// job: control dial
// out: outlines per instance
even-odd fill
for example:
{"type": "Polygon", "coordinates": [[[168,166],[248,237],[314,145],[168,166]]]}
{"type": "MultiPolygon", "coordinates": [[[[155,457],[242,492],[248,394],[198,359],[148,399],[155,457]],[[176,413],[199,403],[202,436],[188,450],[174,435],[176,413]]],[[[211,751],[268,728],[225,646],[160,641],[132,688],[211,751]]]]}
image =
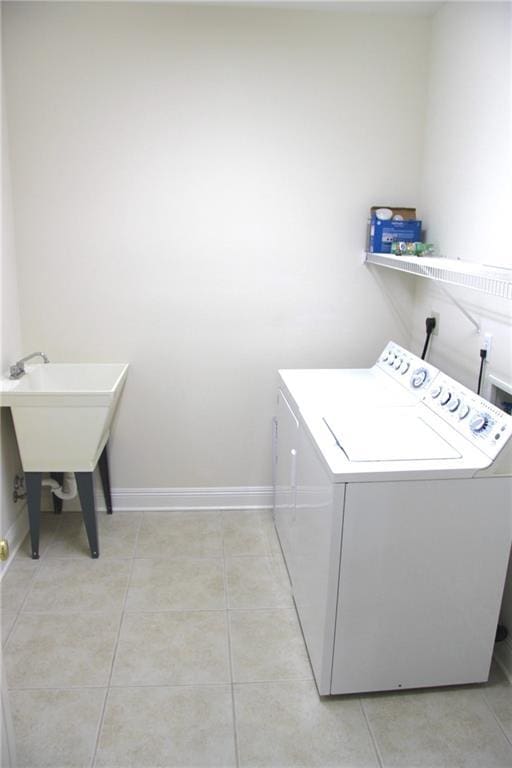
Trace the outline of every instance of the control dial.
{"type": "Polygon", "coordinates": [[[427,369],[423,368],[418,368],[413,374],[411,380],[411,384],[413,388],[418,389],[422,387],[426,382],[428,377],[428,373],[427,369]]]}
{"type": "Polygon", "coordinates": [[[462,420],[467,417],[468,413],[469,414],[470,410],[469,406],[465,403],[461,403],[459,413],[459,419],[462,420]]]}
{"type": "Polygon", "coordinates": [[[477,434],[481,433],[485,430],[489,423],[489,417],[483,413],[479,413],[471,420],[470,424],[470,428],[473,433],[477,434]]]}
{"type": "Polygon", "coordinates": [[[443,393],[441,397],[441,405],[446,405],[451,399],[451,392],[447,391],[443,393]]]}
{"type": "Polygon", "coordinates": [[[389,357],[387,361],[389,366],[392,366],[397,356],[393,353],[390,353],[389,357]]]}
{"type": "Polygon", "coordinates": [[[434,399],[438,398],[442,391],[442,388],[439,386],[435,386],[431,391],[431,397],[434,399]]]}
{"type": "Polygon", "coordinates": [[[394,364],[395,369],[397,369],[397,370],[401,367],[403,360],[402,358],[398,358],[398,356],[394,364]]]}
{"type": "Polygon", "coordinates": [[[410,365],[408,362],[404,361],[401,368],[401,374],[404,375],[409,370],[410,366],[410,365]]]}
{"type": "Polygon", "coordinates": [[[448,410],[453,413],[457,410],[460,404],[460,399],[458,398],[454,398],[450,404],[448,406],[448,410]]]}

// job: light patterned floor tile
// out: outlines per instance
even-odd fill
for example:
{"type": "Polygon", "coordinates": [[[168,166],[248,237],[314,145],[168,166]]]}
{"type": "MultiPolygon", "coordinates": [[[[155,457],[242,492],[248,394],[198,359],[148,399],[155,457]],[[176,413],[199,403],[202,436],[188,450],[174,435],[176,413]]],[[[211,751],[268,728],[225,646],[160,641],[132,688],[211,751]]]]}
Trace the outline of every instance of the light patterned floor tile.
{"type": "MultiPolygon", "coordinates": [[[[61,516],[46,512],[41,512],[40,526],[39,553],[40,559],[45,557],[57,531],[61,521],[61,516]]],[[[15,559],[28,560],[32,560],[32,551],[30,538],[30,534],[27,534],[16,554],[15,559]]]]}
{"type": "Polygon", "coordinates": [[[2,642],[2,646],[4,646],[10,634],[15,621],[18,614],[15,612],[6,611],[2,611],[0,615],[1,629],[2,642]]]}
{"type": "Polygon", "coordinates": [[[142,523],[137,545],[137,557],[222,557],[223,553],[221,514],[217,512],[157,512],[145,513],[142,523]]]}
{"type": "Polygon", "coordinates": [[[480,690],[459,688],[446,690],[411,693],[375,695],[363,697],[362,702],[385,767],[402,768],[454,768],[454,766],[466,768],[501,768],[512,765],[512,747],[497,724],[480,690]]]}
{"type": "Polygon", "coordinates": [[[135,559],[125,608],[130,611],[197,610],[213,610],[225,608],[225,595],[222,559],[207,559],[187,558],[171,560],[163,559],[135,559]]]}
{"type": "Polygon", "coordinates": [[[230,624],[233,676],[234,682],[252,682],[299,679],[308,679],[312,677],[311,669],[294,609],[278,609],[261,611],[230,611],[230,624]]]}
{"type": "Polygon", "coordinates": [[[4,575],[0,584],[0,600],[2,612],[5,611],[10,613],[19,611],[27,595],[33,580],[42,566],[39,560],[33,560],[29,558],[23,558],[19,559],[15,558],[4,575]]]}
{"type": "Polygon", "coordinates": [[[17,768],[88,768],[91,764],[106,691],[98,688],[90,689],[10,691],[10,699],[15,731],[17,758],[17,768]]]}
{"type": "Polygon", "coordinates": [[[31,612],[71,611],[76,612],[102,611],[106,612],[121,611],[125,597],[131,563],[129,560],[100,558],[96,559],[82,557],[76,558],[47,559],[42,563],[29,592],[24,609],[31,612]]]}
{"type": "Polygon", "coordinates": [[[268,531],[268,515],[257,511],[247,510],[249,511],[227,511],[223,513],[224,552],[226,556],[242,556],[246,555],[265,556],[271,554],[268,531]]]}
{"type": "Polygon", "coordinates": [[[230,679],[226,615],[223,611],[207,612],[171,612],[161,613],[127,613],[124,617],[117,649],[112,681],[112,685],[159,685],[229,683],[230,679]]]}
{"type": "Polygon", "coordinates": [[[108,683],[120,619],[120,614],[116,617],[106,614],[30,614],[22,613],[8,641],[4,656],[7,677],[10,688],[57,688],[87,686],[106,686],[108,683]]]}
{"type": "Polygon", "coordinates": [[[272,608],[277,607],[293,607],[290,584],[286,570],[281,558],[277,557],[236,557],[226,558],[226,565],[228,604],[230,608],[239,609],[272,608]]]}
{"type": "Polygon", "coordinates": [[[96,764],[100,768],[209,768],[230,768],[235,765],[234,740],[231,693],[229,686],[194,687],[168,688],[156,687],[134,688],[114,688],[109,692],[96,764]]]}
{"type": "Polygon", "coordinates": [[[488,683],[481,689],[486,700],[500,722],[503,729],[512,743],[512,686],[501,669],[497,664],[493,663],[488,683]]]}
{"type": "Polygon", "coordinates": [[[235,685],[235,709],[237,725],[237,734],[241,768],[377,768],[378,762],[369,732],[358,699],[323,699],[319,697],[312,681],[294,681],[296,682],[235,685]]]}
{"type": "MultiPolygon", "coordinates": [[[[143,513],[133,512],[123,512],[110,515],[100,511],[97,516],[100,557],[131,558],[134,554],[135,544],[143,513]]],[[[90,557],[90,549],[81,512],[63,514],[61,524],[50,545],[47,553],[47,557],[90,557]]]]}

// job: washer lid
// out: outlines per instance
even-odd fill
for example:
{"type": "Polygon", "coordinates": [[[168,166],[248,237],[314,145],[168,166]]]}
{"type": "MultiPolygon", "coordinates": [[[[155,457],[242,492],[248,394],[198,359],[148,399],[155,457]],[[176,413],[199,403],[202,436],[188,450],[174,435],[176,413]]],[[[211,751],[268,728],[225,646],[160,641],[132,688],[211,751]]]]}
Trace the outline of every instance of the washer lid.
{"type": "Polygon", "coordinates": [[[408,413],[409,409],[398,408],[384,411],[375,411],[358,418],[348,414],[322,418],[342,451],[351,462],[401,461],[417,461],[461,458],[461,454],[441,436],[420,416],[408,413]]]}

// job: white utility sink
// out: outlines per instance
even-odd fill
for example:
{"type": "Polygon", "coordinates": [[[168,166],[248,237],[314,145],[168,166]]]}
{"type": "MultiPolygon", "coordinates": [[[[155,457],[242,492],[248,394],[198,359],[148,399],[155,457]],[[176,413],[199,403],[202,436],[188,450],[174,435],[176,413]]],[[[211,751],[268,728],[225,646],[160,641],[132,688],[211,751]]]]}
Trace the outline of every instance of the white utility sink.
{"type": "Polygon", "coordinates": [[[14,380],[4,376],[0,381],[0,405],[11,408],[23,468],[25,472],[92,472],[107,441],[112,420],[128,371],[128,364],[54,363],[26,366],[26,375],[14,380]]]}

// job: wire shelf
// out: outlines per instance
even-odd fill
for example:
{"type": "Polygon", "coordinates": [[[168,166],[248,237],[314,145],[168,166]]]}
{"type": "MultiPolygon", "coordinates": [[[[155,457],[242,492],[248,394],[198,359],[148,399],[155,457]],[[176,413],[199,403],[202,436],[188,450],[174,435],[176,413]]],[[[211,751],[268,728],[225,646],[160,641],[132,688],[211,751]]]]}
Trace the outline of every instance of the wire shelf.
{"type": "Polygon", "coordinates": [[[512,300],[512,269],[488,266],[446,258],[422,257],[404,257],[391,254],[375,253],[366,253],[364,262],[418,275],[433,280],[460,286],[483,292],[495,296],[512,300]]]}

